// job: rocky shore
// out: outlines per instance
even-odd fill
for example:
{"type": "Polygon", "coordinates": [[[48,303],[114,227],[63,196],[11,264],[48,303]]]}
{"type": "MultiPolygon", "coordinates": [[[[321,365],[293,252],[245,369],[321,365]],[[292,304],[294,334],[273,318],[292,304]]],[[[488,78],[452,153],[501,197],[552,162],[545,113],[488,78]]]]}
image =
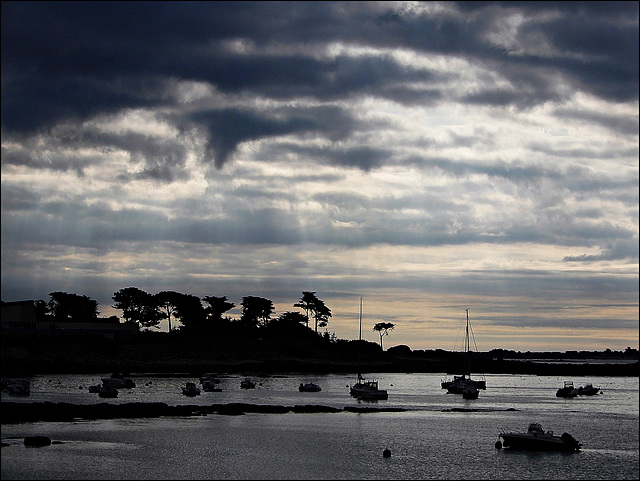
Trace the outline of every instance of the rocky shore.
{"type": "Polygon", "coordinates": [[[345,411],[366,413],[375,412],[401,412],[406,410],[401,408],[353,407],[338,408],[319,405],[301,405],[289,406],[236,403],[203,405],[184,405],[170,406],[162,402],[148,403],[139,402],[119,404],[101,403],[89,405],[66,403],[41,402],[31,403],[1,402],[0,424],[11,424],[27,422],[50,421],[60,422],[81,419],[87,420],[125,418],[152,418],[170,416],[200,416],[212,414],[229,415],[242,415],[246,413],[270,413],[274,414],[295,413],[332,413],[345,411]]]}

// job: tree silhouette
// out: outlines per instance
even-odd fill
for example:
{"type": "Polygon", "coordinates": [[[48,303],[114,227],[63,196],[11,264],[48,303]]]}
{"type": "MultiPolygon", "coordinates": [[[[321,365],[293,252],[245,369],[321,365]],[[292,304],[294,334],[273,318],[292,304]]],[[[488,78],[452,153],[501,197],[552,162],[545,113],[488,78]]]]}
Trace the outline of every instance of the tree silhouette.
{"type": "Polygon", "coordinates": [[[319,327],[326,327],[328,323],[328,318],[331,317],[331,309],[327,308],[323,301],[317,298],[314,309],[315,325],[315,332],[317,333],[319,327]]]}
{"type": "Polygon", "coordinates": [[[309,313],[313,311],[316,304],[317,298],[315,295],[315,292],[307,291],[303,291],[301,296],[300,301],[292,306],[301,308],[305,311],[307,319],[306,324],[308,328],[309,317],[309,313]]]}
{"type": "Polygon", "coordinates": [[[392,323],[384,322],[379,323],[375,324],[372,330],[374,331],[378,331],[378,332],[380,336],[380,344],[381,350],[383,347],[383,336],[388,335],[390,331],[394,329],[395,325],[392,323]]]}
{"type": "Polygon", "coordinates": [[[299,307],[305,310],[307,318],[307,327],[308,325],[309,316],[312,312],[315,322],[315,332],[317,333],[319,327],[325,327],[328,323],[328,318],[331,317],[331,311],[326,306],[322,300],[318,299],[314,292],[308,291],[302,291],[303,296],[300,298],[300,302],[294,304],[294,307],[299,307]]]}
{"type": "Polygon", "coordinates": [[[202,305],[200,298],[194,295],[177,293],[174,300],[176,309],[175,308],[174,317],[176,318],[183,324],[183,328],[189,331],[200,331],[206,327],[206,315],[204,307],[202,305]]]}
{"type": "Polygon", "coordinates": [[[171,316],[176,312],[178,303],[182,294],[174,291],[161,291],[154,296],[156,300],[159,308],[163,310],[165,315],[168,320],[168,324],[169,332],[172,332],[171,316]]]}
{"type": "Polygon", "coordinates": [[[157,298],[155,296],[135,287],[128,287],[115,292],[113,297],[114,303],[113,308],[122,310],[125,322],[136,323],[143,327],[156,327],[164,315],[159,309],[157,298]]]}
{"type": "Polygon", "coordinates": [[[76,321],[91,321],[96,319],[99,313],[97,308],[98,302],[86,296],[80,296],[76,294],[61,292],[53,292],[49,294],[50,300],[47,305],[49,311],[57,321],[65,321],[69,320],[76,321]]]}
{"type": "Polygon", "coordinates": [[[45,301],[41,299],[40,300],[36,300],[34,303],[34,308],[36,313],[36,317],[38,321],[44,321],[49,311],[48,305],[46,301],[45,301]]]}
{"type": "Polygon", "coordinates": [[[288,338],[302,338],[309,335],[315,337],[313,331],[306,326],[306,316],[299,312],[288,311],[283,313],[275,319],[271,320],[265,330],[265,333],[273,337],[288,338]]]}
{"type": "Polygon", "coordinates": [[[257,328],[261,325],[266,326],[271,318],[271,315],[275,310],[271,300],[253,296],[245,296],[242,301],[242,309],[241,322],[244,328],[248,330],[253,330],[257,328]]]}
{"type": "Polygon", "coordinates": [[[219,297],[213,296],[206,296],[202,299],[210,306],[205,308],[205,312],[209,321],[215,323],[219,322],[222,318],[222,314],[235,307],[234,303],[228,301],[226,296],[219,297]]]}

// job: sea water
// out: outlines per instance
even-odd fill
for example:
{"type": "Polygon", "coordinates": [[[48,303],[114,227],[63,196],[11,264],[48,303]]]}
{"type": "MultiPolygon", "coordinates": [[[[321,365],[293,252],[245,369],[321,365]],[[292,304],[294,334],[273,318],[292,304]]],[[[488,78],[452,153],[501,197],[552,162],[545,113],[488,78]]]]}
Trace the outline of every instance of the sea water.
{"type": "Polygon", "coordinates": [[[252,413],[234,416],[213,414],[205,416],[4,424],[2,428],[1,474],[2,479],[597,479],[638,479],[639,459],[639,385],[637,377],[571,377],[576,387],[589,383],[602,389],[600,395],[567,399],[554,396],[566,378],[551,376],[486,375],[487,387],[476,400],[465,400],[459,395],[448,394],[439,386],[444,374],[378,374],[380,387],[389,390],[388,401],[359,402],[347,394],[355,375],[309,375],[293,373],[265,376],[246,373],[221,377],[222,392],[205,392],[193,398],[181,395],[181,386],[198,378],[142,375],[133,377],[137,387],[120,390],[119,398],[104,400],[86,390],[89,385],[98,383],[100,375],[39,376],[31,378],[32,394],[24,399],[2,394],[2,401],[33,402],[51,401],[83,404],[139,402],[164,402],[170,405],[190,404],[209,405],[235,402],[289,406],[318,405],[337,407],[395,407],[407,410],[402,412],[272,414],[252,413]],[[525,431],[531,422],[539,422],[559,435],[566,431],[584,445],[579,453],[520,452],[494,448],[500,430],[525,431]],[[48,435],[55,443],[41,448],[24,447],[23,437],[32,435],[48,435]],[[310,381],[320,383],[322,392],[300,393],[297,385],[310,381]],[[240,381],[246,374],[258,382],[255,390],[240,389],[240,381]],[[391,458],[381,455],[386,448],[391,451],[391,458]]]}

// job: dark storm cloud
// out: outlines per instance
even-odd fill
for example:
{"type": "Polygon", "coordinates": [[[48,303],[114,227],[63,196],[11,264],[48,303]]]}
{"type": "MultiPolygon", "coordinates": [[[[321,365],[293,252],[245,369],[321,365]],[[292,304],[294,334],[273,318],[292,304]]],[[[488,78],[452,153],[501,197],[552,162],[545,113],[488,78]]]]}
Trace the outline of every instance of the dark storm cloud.
{"type": "Polygon", "coordinates": [[[321,164],[357,168],[363,171],[370,171],[389,162],[393,155],[390,149],[367,147],[351,147],[337,146],[333,145],[328,147],[308,147],[304,145],[295,145],[291,144],[285,145],[280,144],[280,147],[285,147],[288,152],[295,153],[305,159],[310,159],[321,164]]]}
{"type": "Polygon", "coordinates": [[[221,167],[229,158],[241,142],[245,141],[298,133],[316,132],[333,140],[339,140],[347,137],[353,127],[354,122],[347,113],[337,108],[329,107],[319,107],[315,108],[286,109],[276,113],[272,112],[268,114],[230,109],[207,111],[202,111],[189,115],[190,119],[205,126],[209,136],[207,152],[208,159],[214,159],[216,167],[221,167]]]}
{"type": "MultiPolygon", "coordinates": [[[[446,53],[493,65],[512,81],[514,90],[489,90],[466,97],[471,101],[498,104],[530,105],[556,98],[545,79],[544,70],[553,68],[565,74],[574,84],[604,98],[623,100],[638,99],[638,45],[637,4],[612,2],[579,8],[554,5],[545,7],[561,14],[567,9],[572,15],[550,20],[530,20],[519,34],[525,37],[538,33],[558,52],[549,57],[538,55],[511,55],[484,39],[495,17],[514,10],[534,14],[542,9],[525,3],[457,4],[458,9],[475,12],[472,18],[451,11],[432,16],[418,12],[383,10],[382,4],[318,2],[190,2],[107,2],[66,3],[50,2],[6,2],[2,4],[2,128],[7,132],[30,132],[69,119],[85,119],[95,114],[136,107],[172,104],[166,82],[170,79],[206,81],[226,92],[250,91],[274,98],[294,98],[301,95],[326,100],[367,93],[406,102],[408,96],[421,91],[426,102],[441,96],[439,91],[411,85],[417,81],[428,82],[438,78],[437,73],[403,65],[386,56],[341,56],[327,60],[284,52],[258,55],[230,50],[226,43],[244,39],[259,47],[312,46],[329,42],[347,42],[356,46],[397,47],[423,52],[446,53]]],[[[217,148],[223,160],[229,146],[217,148]]]]}

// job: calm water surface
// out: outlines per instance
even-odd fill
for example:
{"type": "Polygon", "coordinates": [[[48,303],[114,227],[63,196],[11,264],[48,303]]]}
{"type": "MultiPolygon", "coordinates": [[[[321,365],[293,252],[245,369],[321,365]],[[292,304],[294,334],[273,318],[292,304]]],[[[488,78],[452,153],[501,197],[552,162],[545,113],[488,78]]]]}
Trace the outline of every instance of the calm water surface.
{"type": "Polygon", "coordinates": [[[222,392],[206,393],[191,399],[182,396],[180,386],[196,378],[134,376],[137,387],[121,391],[118,399],[104,400],[86,391],[89,385],[98,383],[100,375],[39,376],[31,379],[33,393],[27,399],[2,395],[2,401],[34,402],[41,401],[83,403],[165,402],[170,405],[242,402],[291,406],[313,404],[338,407],[355,406],[403,407],[410,411],[395,413],[246,414],[239,416],[212,415],[197,417],[33,423],[2,426],[2,441],[10,445],[2,448],[1,478],[11,479],[638,479],[639,459],[639,378],[572,377],[576,387],[589,382],[602,388],[603,395],[570,399],[557,398],[554,393],[566,378],[549,376],[486,375],[488,389],[476,400],[465,400],[440,388],[444,374],[379,374],[380,386],[389,390],[389,400],[362,404],[350,397],[347,386],[355,381],[355,376],[290,374],[253,377],[259,384],[255,390],[243,390],[238,387],[243,376],[221,377],[222,392]],[[500,429],[525,430],[530,422],[538,422],[557,433],[568,432],[584,444],[581,452],[573,454],[555,453],[513,452],[493,448],[500,429]],[[23,437],[41,434],[61,443],[41,448],[24,448],[23,437]],[[299,393],[299,382],[316,381],[324,388],[318,393],[299,393]],[[455,412],[453,408],[471,408],[475,412],[455,412]],[[381,455],[386,447],[393,453],[389,459],[381,455]]]}

